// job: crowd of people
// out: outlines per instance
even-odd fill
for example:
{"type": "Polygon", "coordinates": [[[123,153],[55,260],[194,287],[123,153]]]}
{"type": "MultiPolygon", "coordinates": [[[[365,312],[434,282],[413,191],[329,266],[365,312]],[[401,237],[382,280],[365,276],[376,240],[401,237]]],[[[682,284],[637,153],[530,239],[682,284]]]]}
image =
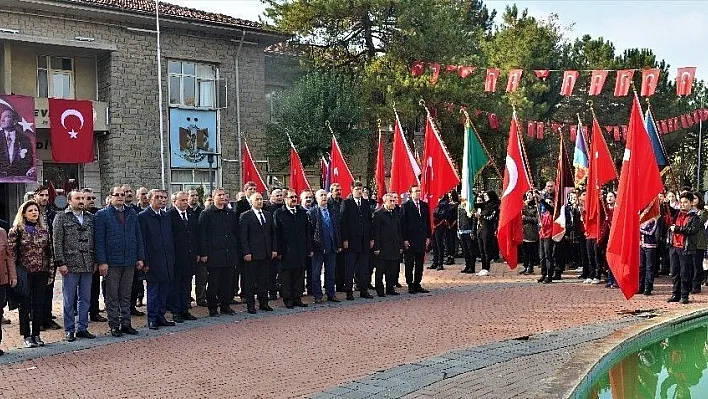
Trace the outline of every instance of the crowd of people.
{"type": "MultiPolygon", "coordinates": [[[[315,192],[276,188],[265,201],[253,182],[246,183],[233,202],[223,188],[214,189],[201,206],[197,190],[175,192],[169,199],[166,190],[141,187],[134,193],[130,185],[114,186],[100,210],[91,188],[67,192],[68,206],[63,211],[50,206],[48,187],[38,187],[32,198],[22,203],[11,226],[0,220],[0,305],[19,310],[20,333],[27,348],[45,345],[39,333],[46,328],[64,329],[65,341],[95,338],[88,328],[89,322],[107,322],[112,336],[140,333],[132,326],[131,316],[142,316],[146,289],[147,327],[154,330],[197,318],[189,312],[193,304],[208,308],[209,317],[234,314],[231,304],[245,303],[248,314],[274,310],[268,303],[280,297],[286,308],[307,307],[302,297],[311,295],[314,303],[339,302],[338,291],[349,300],[374,296],[398,295],[400,264],[404,262],[405,280],[409,294],[427,293],[422,284],[424,255],[432,250],[431,269],[444,270],[462,249],[464,266],[460,272],[488,276],[492,262],[500,259],[496,238],[500,200],[493,189],[465,199],[453,191],[441,198],[431,215],[417,185],[402,196],[387,192],[378,203],[361,182],[356,181],[348,198],[342,198],[339,183],[315,192]],[[61,275],[63,298],[63,328],[52,314],[53,286],[57,272],[61,275]],[[102,291],[107,318],[100,315],[99,298],[102,291]]],[[[540,265],[539,283],[552,283],[569,267],[578,269],[583,283],[618,288],[605,257],[616,197],[613,191],[604,192],[602,219],[597,235],[584,228],[586,193],[582,190],[571,191],[565,204],[554,204],[555,184],[549,180],[542,191],[528,191],[522,213],[523,241],[518,260],[524,265],[519,274],[534,274],[535,265],[540,265]],[[565,231],[561,238],[553,237],[554,207],[565,205],[565,231]]],[[[656,274],[670,274],[674,281],[670,302],[688,303],[689,294],[701,291],[708,219],[702,196],[684,189],[678,196],[671,191],[659,196],[661,216],[641,224],[641,265],[639,293],[651,295],[656,274]]]]}

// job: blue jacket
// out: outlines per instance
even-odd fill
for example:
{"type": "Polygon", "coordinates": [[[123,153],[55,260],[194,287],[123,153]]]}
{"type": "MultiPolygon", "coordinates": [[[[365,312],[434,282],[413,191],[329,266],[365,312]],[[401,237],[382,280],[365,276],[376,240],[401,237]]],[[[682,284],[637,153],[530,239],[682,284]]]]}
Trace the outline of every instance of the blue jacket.
{"type": "Polygon", "coordinates": [[[137,215],[135,211],[126,207],[124,212],[126,217],[125,224],[121,224],[117,216],[117,209],[113,206],[109,206],[98,211],[94,218],[94,235],[96,262],[99,264],[107,264],[110,266],[117,266],[134,267],[138,260],[144,260],[145,256],[143,242],[137,215]]]}
{"type": "Polygon", "coordinates": [[[159,216],[149,207],[139,213],[138,217],[145,250],[145,266],[149,268],[145,275],[146,282],[167,282],[172,280],[174,276],[175,255],[174,248],[171,217],[165,212],[161,210],[159,216]]]}

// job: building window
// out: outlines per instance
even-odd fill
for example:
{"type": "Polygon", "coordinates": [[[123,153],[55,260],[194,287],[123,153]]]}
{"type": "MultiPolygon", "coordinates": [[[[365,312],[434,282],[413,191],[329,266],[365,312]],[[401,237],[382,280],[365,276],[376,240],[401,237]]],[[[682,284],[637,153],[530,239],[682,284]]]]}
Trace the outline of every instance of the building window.
{"type": "Polygon", "coordinates": [[[180,106],[200,108],[215,108],[216,104],[215,86],[217,69],[212,65],[183,61],[171,60],[168,62],[169,86],[169,100],[171,106],[180,106]]]}
{"type": "Polygon", "coordinates": [[[74,60],[70,58],[41,55],[37,57],[37,93],[38,97],[49,98],[47,97],[74,99],[74,60]]]}
{"type": "MultiPolygon", "coordinates": [[[[194,189],[199,186],[203,186],[205,192],[208,191],[210,181],[209,170],[193,169],[171,169],[171,193],[175,193],[179,191],[186,191],[190,189],[194,189]]],[[[214,175],[214,179],[216,179],[216,168],[212,172],[214,175]]],[[[215,180],[213,184],[217,184],[215,180]]]]}

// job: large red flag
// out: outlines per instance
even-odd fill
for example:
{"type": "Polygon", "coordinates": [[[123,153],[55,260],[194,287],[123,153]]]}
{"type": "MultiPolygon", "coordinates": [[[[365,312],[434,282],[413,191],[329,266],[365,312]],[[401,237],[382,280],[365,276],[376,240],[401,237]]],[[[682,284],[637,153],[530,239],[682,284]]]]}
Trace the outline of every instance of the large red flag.
{"type": "Polygon", "coordinates": [[[88,163],[93,162],[93,108],[92,101],[59,99],[49,98],[50,131],[52,147],[52,157],[55,162],[68,163],[88,163]]]}
{"type": "Polygon", "coordinates": [[[600,226],[604,217],[603,211],[604,209],[601,202],[601,187],[605,184],[617,178],[617,173],[608,147],[597,119],[593,118],[589,168],[588,173],[586,201],[585,229],[589,238],[598,238],[600,226]]]}
{"type": "Polygon", "coordinates": [[[426,122],[422,177],[421,182],[421,190],[424,200],[428,202],[431,215],[438,203],[440,198],[454,188],[460,183],[460,178],[433,122],[432,117],[428,111],[426,122]]]}
{"type": "Polygon", "coordinates": [[[244,182],[247,182],[251,181],[255,183],[257,192],[262,193],[266,193],[266,186],[256,166],[249,148],[246,142],[244,142],[243,154],[242,159],[243,165],[242,169],[243,179],[244,182]]]}
{"type": "Polygon", "coordinates": [[[379,204],[382,203],[383,196],[386,192],[385,178],[384,159],[384,149],[383,145],[381,132],[379,132],[378,144],[376,164],[375,171],[375,177],[377,196],[376,200],[379,204]]]}
{"type": "Polygon", "coordinates": [[[331,171],[331,183],[336,183],[340,184],[342,190],[341,194],[344,199],[351,193],[351,186],[354,181],[353,175],[347,165],[340,148],[335,136],[333,134],[331,149],[331,160],[330,165],[331,171]]]}
{"type": "MultiPolygon", "coordinates": [[[[560,141],[555,191],[553,220],[552,233],[552,239],[557,242],[561,241],[565,234],[566,230],[565,208],[568,196],[574,187],[574,179],[570,163],[565,148],[565,139],[561,133],[560,141]]],[[[582,132],[577,133],[582,135],[582,132]]]]}
{"type": "Polygon", "coordinates": [[[302,163],[300,158],[293,144],[291,143],[290,156],[290,188],[294,190],[299,195],[302,191],[307,190],[311,190],[309,183],[306,177],[302,163]]]}
{"type": "Polygon", "coordinates": [[[399,195],[409,190],[414,185],[419,185],[418,175],[420,170],[403,135],[398,115],[396,113],[391,165],[391,175],[389,189],[399,195]]]}
{"type": "Polygon", "coordinates": [[[607,261],[620,288],[627,299],[631,298],[638,291],[639,275],[639,213],[654,200],[663,189],[663,185],[649,137],[643,119],[638,97],[635,93],[630,119],[619,184],[616,207],[614,212],[607,251],[607,261]]]}
{"type": "Polygon", "coordinates": [[[524,204],[524,194],[532,188],[522,152],[518,123],[514,115],[511,121],[507,151],[502,194],[501,199],[499,225],[497,235],[499,251],[513,270],[517,265],[517,248],[523,241],[523,228],[521,214],[524,204]]]}

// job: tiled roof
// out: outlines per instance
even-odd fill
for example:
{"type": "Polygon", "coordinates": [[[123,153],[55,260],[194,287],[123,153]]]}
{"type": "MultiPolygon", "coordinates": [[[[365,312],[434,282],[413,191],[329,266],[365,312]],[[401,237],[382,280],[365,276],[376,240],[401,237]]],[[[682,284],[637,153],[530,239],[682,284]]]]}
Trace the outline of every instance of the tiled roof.
{"type": "MultiPolygon", "coordinates": [[[[209,12],[176,5],[160,1],[160,11],[161,15],[182,19],[234,27],[240,27],[253,28],[263,30],[270,30],[263,27],[260,23],[241,19],[222,14],[209,12]]],[[[109,9],[138,14],[155,14],[155,0],[59,0],[66,3],[72,3],[109,9]]]]}

